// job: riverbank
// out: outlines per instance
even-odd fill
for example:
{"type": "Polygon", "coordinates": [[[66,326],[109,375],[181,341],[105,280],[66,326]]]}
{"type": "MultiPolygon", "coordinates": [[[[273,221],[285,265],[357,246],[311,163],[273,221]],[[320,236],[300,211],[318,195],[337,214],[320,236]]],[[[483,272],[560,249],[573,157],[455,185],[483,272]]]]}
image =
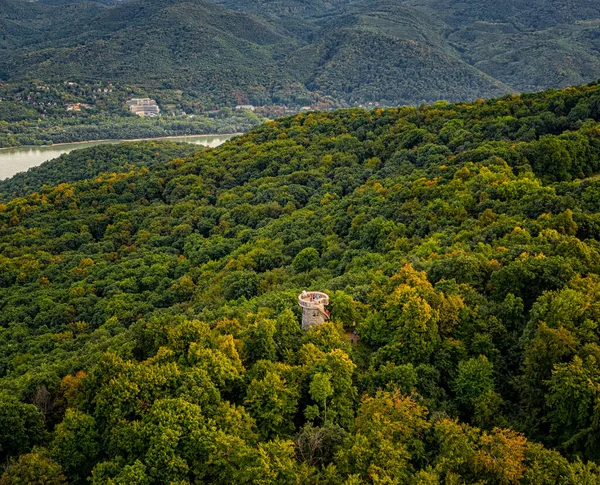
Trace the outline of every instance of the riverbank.
{"type": "Polygon", "coordinates": [[[213,148],[240,134],[216,135],[187,135],[160,137],[140,139],[119,139],[93,140],[85,142],[75,142],[41,146],[17,147],[9,147],[0,149],[0,180],[12,177],[18,173],[40,165],[45,162],[56,158],[62,155],[73,151],[100,145],[116,145],[124,142],[163,141],[178,141],[213,148]]]}
{"type": "Polygon", "coordinates": [[[169,117],[145,118],[126,116],[110,116],[78,114],[74,117],[61,117],[16,121],[4,123],[0,120],[0,148],[55,146],[64,144],[111,140],[131,141],[136,140],[192,136],[189,134],[203,135],[243,133],[248,131],[262,123],[263,119],[257,117],[252,113],[237,112],[225,118],[212,118],[200,116],[192,117],[169,117]]]}
{"type": "Polygon", "coordinates": [[[0,151],[18,149],[25,149],[48,148],[96,143],[101,144],[115,144],[120,143],[159,140],[175,140],[199,137],[225,137],[229,140],[234,137],[243,135],[242,131],[237,133],[209,134],[195,134],[142,138],[134,138],[130,139],[126,138],[112,139],[87,140],[81,141],[49,144],[45,145],[21,145],[5,147],[0,147],[0,151]]]}

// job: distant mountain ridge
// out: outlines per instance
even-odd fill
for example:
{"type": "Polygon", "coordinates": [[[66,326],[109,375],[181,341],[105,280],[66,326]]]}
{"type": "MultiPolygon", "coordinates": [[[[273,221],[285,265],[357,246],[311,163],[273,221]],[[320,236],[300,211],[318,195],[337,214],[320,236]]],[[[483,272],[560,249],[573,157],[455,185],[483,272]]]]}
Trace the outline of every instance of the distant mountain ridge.
{"type": "Polygon", "coordinates": [[[589,0],[573,0],[569,2],[511,0],[504,2],[465,0],[403,0],[399,1],[303,0],[216,0],[212,3],[200,0],[37,0],[4,0],[0,6],[0,81],[13,82],[26,79],[59,80],[100,80],[139,84],[151,89],[168,88],[190,90],[209,104],[307,102],[326,95],[338,105],[380,101],[386,105],[419,103],[445,99],[452,101],[501,96],[508,93],[585,83],[600,77],[600,4],[589,0]]]}

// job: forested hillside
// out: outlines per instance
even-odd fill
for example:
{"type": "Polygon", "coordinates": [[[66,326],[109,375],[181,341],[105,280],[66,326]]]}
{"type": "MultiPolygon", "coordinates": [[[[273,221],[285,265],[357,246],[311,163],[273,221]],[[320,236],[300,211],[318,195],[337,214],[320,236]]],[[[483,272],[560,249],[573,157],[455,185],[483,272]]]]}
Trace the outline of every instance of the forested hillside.
{"type": "Polygon", "coordinates": [[[44,186],[53,186],[69,182],[75,182],[92,178],[106,172],[113,173],[127,172],[138,167],[144,167],[148,169],[156,169],[172,159],[189,156],[204,149],[200,146],[187,143],[160,141],[126,142],[118,146],[111,146],[101,145],[84,149],[77,149],[74,153],[66,154],[4,180],[0,180],[0,202],[7,202],[15,198],[25,196],[38,191],[44,186]]]}
{"type": "Polygon", "coordinates": [[[148,96],[143,89],[124,86],[117,87],[110,83],[42,83],[28,82],[20,84],[0,86],[0,148],[27,145],[45,145],[92,140],[153,138],[197,134],[228,134],[244,132],[262,123],[265,119],[248,110],[233,110],[227,107],[207,112],[194,96],[174,90],[163,92],[158,100],[164,110],[162,116],[142,118],[128,112],[126,102],[129,98],[148,96]],[[72,109],[75,103],[80,103],[78,111],[72,109]]]}
{"type": "Polygon", "coordinates": [[[465,1],[461,0],[408,0],[411,5],[439,15],[449,27],[447,37],[448,42],[459,51],[464,60],[491,76],[509,85],[518,91],[533,91],[545,88],[578,84],[589,81],[588,74],[596,79],[600,63],[600,33],[598,26],[600,19],[600,4],[593,0],[573,0],[566,2],[559,0],[509,0],[501,2],[490,0],[465,1]]]}
{"type": "Polygon", "coordinates": [[[368,111],[355,109],[300,115],[270,122],[218,148],[184,156],[174,144],[137,144],[99,148],[89,163],[90,152],[72,154],[2,186],[3,194],[24,194],[0,205],[0,460],[6,465],[1,484],[259,484],[594,484],[599,482],[600,290],[600,86],[591,86],[470,103],[368,111]],[[298,295],[305,288],[329,293],[331,320],[305,333],[300,327],[298,295]],[[71,179],[60,174],[71,162],[77,171],[71,179]]]}
{"type": "Polygon", "coordinates": [[[27,80],[93,82],[105,82],[142,86],[154,96],[179,89],[209,107],[243,104],[270,104],[311,105],[324,98],[339,107],[372,102],[392,106],[440,100],[458,101],[586,83],[600,77],[600,8],[596,0],[512,0],[505,2],[470,0],[274,0],[140,0],[95,2],[84,0],[4,0],[0,6],[0,82],[22,83],[27,80]]]}

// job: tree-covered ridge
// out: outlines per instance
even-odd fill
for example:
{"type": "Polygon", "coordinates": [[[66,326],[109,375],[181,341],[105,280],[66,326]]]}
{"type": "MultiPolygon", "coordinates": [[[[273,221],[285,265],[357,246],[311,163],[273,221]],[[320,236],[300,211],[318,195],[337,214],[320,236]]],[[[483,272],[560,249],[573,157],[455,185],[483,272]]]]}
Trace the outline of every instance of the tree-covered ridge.
{"type": "Polygon", "coordinates": [[[102,174],[83,181],[44,188],[0,206],[0,424],[0,455],[11,462],[2,480],[6,483],[36,483],[29,477],[45,475],[48,483],[144,484],[151,483],[390,483],[567,484],[596,483],[599,478],[598,405],[600,289],[600,178],[600,87],[592,86],[464,104],[368,111],[356,110],[306,114],[271,122],[218,148],[146,167],[132,161],[128,171],[102,174]],[[331,296],[331,322],[305,333],[300,329],[297,295],[304,288],[324,290],[331,296]]]}
{"type": "Polygon", "coordinates": [[[40,79],[46,82],[112,82],[118,85],[134,85],[148,90],[154,98],[166,91],[182,91],[201,104],[216,107],[244,104],[291,104],[298,107],[324,101],[343,107],[373,102],[388,106],[445,100],[458,101],[586,83],[600,76],[599,35],[600,10],[595,0],[512,0],[504,2],[473,0],[267,0],[141,0],[96,2],[81,0],[40,1],[6,0],[0,4],[0,82],[20,83],[40,79]]]}

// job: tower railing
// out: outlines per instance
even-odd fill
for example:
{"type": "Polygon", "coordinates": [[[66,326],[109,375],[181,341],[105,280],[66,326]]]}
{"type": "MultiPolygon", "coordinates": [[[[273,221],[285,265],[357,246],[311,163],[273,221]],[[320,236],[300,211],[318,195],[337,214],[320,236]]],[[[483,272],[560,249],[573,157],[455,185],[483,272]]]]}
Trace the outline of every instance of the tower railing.
{"type": "Polygon", "coordinates": [[[310,291],[301,293],[298,298],[298,302],[301,307],[309,309],[315,309],[322,308],[329,304],[329,297],[326,293],[315,291],[310,291]]]}

